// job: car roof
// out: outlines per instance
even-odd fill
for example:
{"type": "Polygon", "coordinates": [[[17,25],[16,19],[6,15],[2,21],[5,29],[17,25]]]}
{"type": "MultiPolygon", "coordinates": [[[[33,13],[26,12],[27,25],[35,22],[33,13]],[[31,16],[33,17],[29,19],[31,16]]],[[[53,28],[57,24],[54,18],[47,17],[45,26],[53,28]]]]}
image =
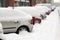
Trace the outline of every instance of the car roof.
{"type": "Polygon", "coordinates": [[[34,8],[36,7],[16,7],[13,9],[17,9],[27,13],[27,14],[31,14],[32,16],[36,15],[40,15],[41,11],[40,13],[37,9],[34,8]]]}
{"type": "Polygon", "coordinates": [[[11,20],[9,21],[15,20],[19,20],[19,18],[22,18],[27,17],[25,18],[30,17],[32,16],[29,16],[31,15],[27,16],[28,14],[23,13],[25,12],[14,10],[15,9],[5,8],[0,8],[0,21],[6,21],[11,20]]]}

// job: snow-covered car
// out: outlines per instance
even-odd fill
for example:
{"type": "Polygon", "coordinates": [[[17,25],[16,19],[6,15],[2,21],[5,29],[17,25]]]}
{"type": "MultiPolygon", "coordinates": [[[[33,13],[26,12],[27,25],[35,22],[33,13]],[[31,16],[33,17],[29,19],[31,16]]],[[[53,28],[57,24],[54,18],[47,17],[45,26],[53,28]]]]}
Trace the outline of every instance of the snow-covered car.
{"type": "Polygon", "coordinates": [[[47,15],[49,15],[51,13],[51,9],[45,6],[35,6],[36,9],[42,12],[47,15]]]}
{"type": "Polygon", "coordinates": [[[0,21],[2,23],[3,31],[4,33],[16,32],[16,33],[19,33],[20,31],[24,30],[24,29],[27,30],[28,32],[31,32],[33,28],[33,24],[32,24],[33,20],[32,20],[32,16],[23,12],[19,10],[20,11],[11,8],[0,8],[0,21]],[[32,20],[32,21],[31,20],[32,20]]]}
{"type": "Polygon", "coordinates": [[[43,10],[40,11],[38,10],[34,7],[14,7],[14,9],[22,11],[28,14],[32,15],[34,22],[33,23],[34,25],[37,21],[37,23],[41,23],[41,20],[46,18],[46,15],[41,11],[43,10]]]}
{"type": "Polygon", "coordinates": [[[35,7],[39,8],[37,9],[41,9],[44,10],[49,16],[49,12],[51,12],[55,10],[55,6],[52,6],[54,5],[47,3],[49,4],[45,3],[42,3],[44,4],[36,4],[35,7]]]}

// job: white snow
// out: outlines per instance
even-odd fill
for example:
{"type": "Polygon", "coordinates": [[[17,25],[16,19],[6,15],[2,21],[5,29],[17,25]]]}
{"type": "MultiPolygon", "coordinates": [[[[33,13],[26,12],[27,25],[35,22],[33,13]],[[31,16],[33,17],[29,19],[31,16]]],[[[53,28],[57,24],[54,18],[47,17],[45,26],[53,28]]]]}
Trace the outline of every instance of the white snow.
{"type": "Polygon", "coordinates": [[[4,39],[4,36],[2,28],[2,24],[0,22],[0,39],[4,39]]]}
{"type": "Polygon", "coordinates": [[[41,12],[36,9],[34,8],[36,7],[14,7],[14,9],[21,11],[22,11],[33,16],[39,17],[41,15],[39,14],[43,12],[41,12]],[[38,13],[38,14],[37,15],[37,13],[38,13]]]}
{"type": "MultiPolygon", "coordinates": [[[[19,34],[12,33],[10,34],[5,34],[4,37],[6,37],[6,40],[54,40],[58,37],[56,37],[57,32],[56,34],[57,31],[56,30],[58,29],[59,25],[59,18],[57,10],[56,10],[50,14],[46,19],[47,20],[43,20],[41,24],[35,24],[32,32],[30,33],[29,33],[26,31],[24,31],[19,34]]],[[[58,31],[58,33],[59,33],[59,32],[58,31]]]]}
{"type": "Polygon", "coordinates": [[[35,6],[35,8],[39,11],[43,12],[44,13],[52,10],[50,9],[52,8],[49,8],[45,6],[35,6]]]}
{"type": "Polygon", "coordinates": [[[0,8],[0,21],[18,21],[26,19],[25,20],[25,21],[28,20],[32,19],[32,16],[27,14],[24,12],[15,10],[10,7],[6,8],[0,8]]]}

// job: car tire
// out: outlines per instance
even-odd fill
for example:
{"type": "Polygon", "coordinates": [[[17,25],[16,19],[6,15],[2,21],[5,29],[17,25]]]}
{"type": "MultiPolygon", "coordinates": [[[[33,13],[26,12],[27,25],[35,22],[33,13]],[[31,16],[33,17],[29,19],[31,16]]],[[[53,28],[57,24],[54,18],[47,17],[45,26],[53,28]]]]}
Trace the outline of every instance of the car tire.
{"type": "Polygon", "coordinates": [[[4,40],[2,39],[0,38],[0,40],[4,40]]]}
{"type": "Polygon", "coordinates": [[[31,31],[29,30],[28,26],[22,25],[24,26],[21,26],[17,29],[16,34],[18,34],[22,31],[25,30],[29,32],[31,31]]]}

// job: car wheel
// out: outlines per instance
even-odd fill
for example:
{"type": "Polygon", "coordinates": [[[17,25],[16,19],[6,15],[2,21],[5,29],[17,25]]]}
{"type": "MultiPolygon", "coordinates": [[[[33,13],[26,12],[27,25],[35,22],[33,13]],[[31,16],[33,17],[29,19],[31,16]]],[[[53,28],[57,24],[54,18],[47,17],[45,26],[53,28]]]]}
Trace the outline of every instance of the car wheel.
{"type": "Polygon", "coordinates": [[[2,39],[0,38],[0,40],[4,40],[2,39]]]}
{"type": "Polygon", "coordinates": [[[25,27],[21,27],[19,30],[19,33],[23,31],[26,31],[26,28],[25,27]]]}
{"type": "Polygon", "coordinates": [[[29,28],[26,26],[22,26],[18,28],[16,32],[18,34],[23,31],[27,31],[30,32],[29,28]]]}

